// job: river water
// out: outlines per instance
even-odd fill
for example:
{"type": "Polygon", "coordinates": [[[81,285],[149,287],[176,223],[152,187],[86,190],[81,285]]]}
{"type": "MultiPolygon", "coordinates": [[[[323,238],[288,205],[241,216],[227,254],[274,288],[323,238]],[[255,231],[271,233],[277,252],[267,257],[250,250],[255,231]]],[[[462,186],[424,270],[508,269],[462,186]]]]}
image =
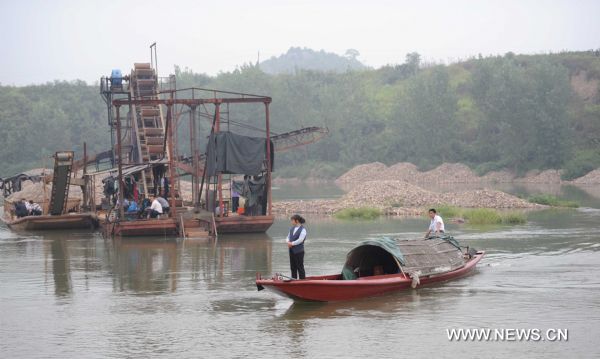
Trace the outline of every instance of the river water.
{"type": "MultiPolygon", "coordinates": [[[[427,357],[596,358],[600,356],[600,198],[568,188],[559,190],[587,206],[576,210],[548,210],[531,214],[526,225],[482,227],[448,224],[448,229],[465,244],[488,252],[473,275],[452,282],[365,300],[327,304],[297,303],[265,291],[257,292],[254,283],[255,273],[288,272],[287,248],[283,242],[288,226],[287,220],[278,220],[266,235],[220,236],[218,241],[175,241],[171,239],[106,240],[96,233],[79,232],[15,233],[0,226],[0,356],[6,358],[121,358],[125,357],[192,358],[292,357],[329,358],[427,357]],[[455,328],[522,329],[539,329],[544,337],[547,329],[567,330],[568,340],[553,341],[499,340],[458,342],[448,340],[447,330],[455,328]]],[[[309,275],[340,272],[347,251],[359,240],[383,235],[411,238],[421,236],[428,223],[425,217],[414,219],[384,219],[368,222],[351,222],[309,217],[305,264],[309,275]]],[[[336,197],[342,191],[328,186],[275,189],[274,196],[280,198],[336,197]]]]}

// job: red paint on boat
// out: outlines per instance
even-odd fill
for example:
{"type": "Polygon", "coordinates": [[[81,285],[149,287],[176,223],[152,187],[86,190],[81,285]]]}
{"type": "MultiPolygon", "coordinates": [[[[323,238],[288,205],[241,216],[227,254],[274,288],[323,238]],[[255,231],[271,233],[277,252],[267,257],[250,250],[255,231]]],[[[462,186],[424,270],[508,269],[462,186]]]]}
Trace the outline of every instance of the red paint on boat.
{"type": "MultiPolygon", "coordinates": [[[[395,291],[410,289],[413,280],[403,273],[398,273],[358,278],[354,280],[341,280],[341,274],[308,277],[303,280],[284,280],[276,278],[268,279],[263,279],[257,276],[256,284],[284,296],[297,300],[326,302],[331,301],[343,301],[380,295],[395,291]]],[[[419,277],[419,283],[417,288],[426,285],[456,279],[467,275],[472,272],[486,252],[480,251],[470,259],[466,261],[465,265],[452,271],[419,277]]]]}

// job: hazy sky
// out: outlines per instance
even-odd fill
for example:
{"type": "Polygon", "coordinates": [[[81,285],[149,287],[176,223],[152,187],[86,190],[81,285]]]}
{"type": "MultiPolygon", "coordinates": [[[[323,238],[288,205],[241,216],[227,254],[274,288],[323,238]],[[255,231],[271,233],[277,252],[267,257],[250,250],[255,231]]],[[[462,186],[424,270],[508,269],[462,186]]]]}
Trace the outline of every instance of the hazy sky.
{"type": "Polygon", "coordinates": [[[60,0],[52,1],[0,0],[0,83],[18,85],[50,81],[81,79],[93,83],[116,67],[128,72],[134,62],[149,62],[149,44],[158,42],[158,63],[161,76],[171,74],[174,64],[213,75],[221,71],[229,71],[246,62],[255,62],[259,51],[262,59],[284,53],[292,45],[343,54],[347,48],[358,49],[362,63],[375,67],[391,63],[402,63],[407,52],[418,51],[427,61],[448,62],[479,54],[534,53],[600,48],[600,0],[542,1],[519,0],[497,1],[384,1],[374,0],[352,1],[272,1],[180,0],[160,1],[60,0]]]}

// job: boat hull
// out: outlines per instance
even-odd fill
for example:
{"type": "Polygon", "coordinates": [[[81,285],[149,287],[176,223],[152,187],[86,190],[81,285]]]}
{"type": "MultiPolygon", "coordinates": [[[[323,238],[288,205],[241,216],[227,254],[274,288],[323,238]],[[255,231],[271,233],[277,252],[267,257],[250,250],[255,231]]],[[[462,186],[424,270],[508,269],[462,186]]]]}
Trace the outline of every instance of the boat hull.
{"type": "MultiPolygon", "coordinates": [[[[410,289],[413,283],[413,279],[402,273],[359,278],[355,280],[341,280],[339,274],[325,276],[309,277],[303,280],[285,280],[276,278],[268,279],[257,278],[256,283],[258,288],[264,288],[286,297],[296,300],[325,302],[350,300],[381,295],[391,292],[410,289]]],[[[417,288],[423,286],[435,283],[456,279],[470,274],[486,252],[478,252],[461,267],[451,271],[432,275],[420,276],[417,288]]]]}
{"type": "Polygon", "coordinates": [[[103,224],[103,228],[105,235],[110,236],[130,237],[147,236],[166,236],[177,235],[178,231],[177,220],[170,218],[164,219],[143,219],[131,221],[125,221],[117,223],[107,223],[103,224]]]}
{"type": "Polygon", "coordinates": [[[218,234],[229,233],[254,233],[265,232],[270,228],[274,221],[274,217],[266,215],[264,216],[238,216],[216,217],[215,222],[218,234]]]}
{"type": "Polygon", "coordinates": [[[11,220],[4,218],[1,219],[8,227],[14,230],[30,231],[43,230],[54,230],[77,229],[88,229],[92,230],[97,228],[99,224],[98,217],[92,213],[76,213],[78,214],[52,215],[29,216],[18,218],[11,220]]]}

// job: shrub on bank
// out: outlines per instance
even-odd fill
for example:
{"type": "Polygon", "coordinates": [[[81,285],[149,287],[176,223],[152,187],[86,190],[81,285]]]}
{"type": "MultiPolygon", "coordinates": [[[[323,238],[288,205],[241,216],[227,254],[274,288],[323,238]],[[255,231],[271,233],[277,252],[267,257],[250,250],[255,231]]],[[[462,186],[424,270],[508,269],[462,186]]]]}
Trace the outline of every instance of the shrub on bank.
{"type": "Polygon", "coordinates": [[[591,171],[596,169],[600,167],[600,150],[583,150],[575,153],[572,159],[565,163],[561,177],[564,180],[572,180],[581,177],[585,175],[591,171]]]}
{"type": "Polygon", "coordinates": [[[349,208],[343,209],[339,211],[334,214],[335,218],[342,219],[346,220],[351,219],[372,220],[377,218],[382,215],[382,211],[376,208],[368,207],[360,207],[358,208],[349,208]]]}
{"type": "Polygon", "coordinates": [[[500,213],[502,219],[502,223],[505,224],[510,225],[525,224],[527,220],[526,216],[523,212],[515,211],[507,211],[509,212],[500,213]]]}
{"type": "Polygon", "coordinates": [[[437,211],[442,217],[449,218],[463,218],[470,224],[478,225],[495,224],[502,224],[513,225],[526,223],[527,218],[524,212],[518,211],[500,211],[495,209],[485,208],[462,208],[446,205],[442,205],[435,207],[437,211]]]}
{"type": "Polygon", "coordinates": [[[537,194],[539,195],[530,196],[528,199],[529,202],[534,203],[551,206],[560,207],[568,207],[575,208],[580,207],[578,203],[574,201],[562,200],[555,196],[548,194],[537,194]]]}
{"type": "Polygon", "coordinates": [[[447,218],[457,217],[461,217],[461,209],[457,207],[449,205],[440,205],[438,206],[432,206],[429,208],[435,208],[438,214],[443,217],[449,217],[447,218]]]}
{"type": "Polygon", "coordinates": [[[477,209],[465,209],[463,213],[463,217],[467,220],[469,224],[481,225],[484,224],[502,224],[502,219],[498,211],[492,209],[484,208],[479,208],[477,209]]]}

